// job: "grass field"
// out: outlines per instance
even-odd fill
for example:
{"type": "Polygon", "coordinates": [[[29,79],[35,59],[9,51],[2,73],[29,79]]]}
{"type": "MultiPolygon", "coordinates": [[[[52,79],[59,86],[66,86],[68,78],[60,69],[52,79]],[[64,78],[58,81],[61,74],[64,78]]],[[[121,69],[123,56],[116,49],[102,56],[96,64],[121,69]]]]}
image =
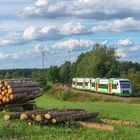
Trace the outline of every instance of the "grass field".
{"type": "Polygon", "coordinates": [[[4,114],[5,113],[1,113],[0,118],[0,139],[5,140],[9,139],[18,140],[48,140],[80,140],[139,140],[140,138],[140,107],[139,105],[122,103],[98,102],[67,102],[57,100],[50,96],[46,95],[44,95],[36,100],[39,107],[46,108],[55,108],[53,107],[62,108],[81,108],[85,109],[89,111],[98,111],[101,115],[102,117],[114,119],[132,120],[137,122],[138,124],[139,125],[131,126],[124,126],[116,125],[116,129],[112,132],[108,131],[99,130],[80,127],[77,127],[73,125],[68,124],[56,126],[55,125],[47,126],[36,125],[30,126],[27,125],[26,122],[21,122],[17,120],[15,121],[4,122],[2,118],[4,114]]]}

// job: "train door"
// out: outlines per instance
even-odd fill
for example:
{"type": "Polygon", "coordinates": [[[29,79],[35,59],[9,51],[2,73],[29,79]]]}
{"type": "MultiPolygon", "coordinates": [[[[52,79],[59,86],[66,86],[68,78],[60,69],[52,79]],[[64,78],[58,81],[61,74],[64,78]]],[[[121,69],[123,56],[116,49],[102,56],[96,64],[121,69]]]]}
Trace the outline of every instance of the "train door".
{"type": "Polygon", "coordinates": [[[108,90],[109,94],[112,94],[112,83],[108,83],[108,90]]]}
{"type": "Polygon", "coordinates": [[[96,93],[98,93],[98,82],[95,82],[95,85],[96,93]]]}
{"type": "Polygon", "coordinates": [[[75,88],[77,88],[77,80],[75,80],[75,88]]]}

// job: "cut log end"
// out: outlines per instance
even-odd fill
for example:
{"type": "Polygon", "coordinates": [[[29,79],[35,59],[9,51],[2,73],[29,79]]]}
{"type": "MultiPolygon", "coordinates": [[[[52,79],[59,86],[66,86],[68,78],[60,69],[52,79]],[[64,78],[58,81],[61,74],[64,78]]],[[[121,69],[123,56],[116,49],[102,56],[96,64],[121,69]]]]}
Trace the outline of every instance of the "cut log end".
{"type": "Polygon", "coordinates": [[[9,94],[12,94],[13,91],[12,88],[9,88],[8,91],[9,94]]]}
{"type": "Polygon", "coordinates": [[[32,125],[32,121],[28,121],[27,123],[30,127],[32,125]]]}
{"type": "Polygon", "coordinates": [[[51,115],[49,114],[45,114],[45,118],[48,119],[52,118],[51,117],[51,115]]]}
{"type": "Polygon", "coordinates": [[[10,100],[13,100],[14,98],[14,96],[12,94],[9,96],[10,100]]]}
{"type": "Polygon", "coordinates": [[[27,114],[24,113],[20,115],[20,119],[22,120],[26,120],[27,118],[27,114]]]}
{"type": "Polygon", "coordinates": [[[10,115],[5,115],[4,118],[5,122],[6,121],[10,120],[10,115]]]}
{"type": "Polygon", "coordinates": [[[51,121],[53,124],[57,123],[57,121],[54,117],[51,121]]]}
{"type": "Polygon", "coordinates": [[[42,115],[36,115],[35,119],[38,123],[39,122],[43,120],[41,116],[42,115]]]}

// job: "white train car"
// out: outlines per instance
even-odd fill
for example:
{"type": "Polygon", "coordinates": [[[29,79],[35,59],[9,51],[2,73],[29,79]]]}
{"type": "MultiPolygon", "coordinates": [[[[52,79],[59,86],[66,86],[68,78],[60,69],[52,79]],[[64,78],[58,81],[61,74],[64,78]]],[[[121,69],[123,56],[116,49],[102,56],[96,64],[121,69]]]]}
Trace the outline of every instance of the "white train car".
{"type": "Polygon", "coordinates": [[[131,81],[129,79],[115,78],[106,79],[100,78],[73,78],[72,83],[72,87],[76,89],[84,90],[93,91],[97,93],[112,94],[120,96],[130,96],[132,92],[131,87],[131,81]]]}

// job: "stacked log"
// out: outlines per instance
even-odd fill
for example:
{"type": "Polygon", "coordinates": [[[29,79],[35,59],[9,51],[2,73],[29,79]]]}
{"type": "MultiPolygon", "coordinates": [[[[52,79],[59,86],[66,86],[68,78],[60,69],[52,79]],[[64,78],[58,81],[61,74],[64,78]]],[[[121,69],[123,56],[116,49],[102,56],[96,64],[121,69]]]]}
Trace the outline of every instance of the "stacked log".
{"type": "Polygon", "coordinates": [[[5,115],[4,118],[5,121],[15,119],[26,120],[30,125],[32,122],[41,123],[51,123],[53,124],[65,122],[71,122],[76,121],[87,120],[95,118],[99,115],[98,114],[97,112],[89,113],[91,112],[86,112],[85,110],[75,109],[63,110],[55,109],[52,109],[48,110],[39,110],[27,112],[19,113],[17,114],[5,115]]]}
{"type": "Polygon", "coordinates": [[[8,79],[4,80],[0,80],[0,103],[1,105],[10,104],[14,104],[12,103],[16,104],[23,103],[34,99],[42,95],[42,91],[37,87],[37,83],[32,81],[29,79],[8,79]]]}
{"type": "Polygon", "coordinates": [[[81,109],[70,109],[60,110],[56,108],[52,109],[46,110],[38,110],[27,112],[20,113],[16,114],[5,115],[4,118],[5,121],[19,119],[23,121],[26,121],[28,125],[32,125],[36,123],[37,124],[53,124],[69,122],[69,123],[74,125],[79,126],[90,128],[94,128],[97,129],[113,131],[115,128],[115,126],[113,126],[105,124],[101,124],[93,122],[85,122],[84,120],[94,119],[94,121],[99,119],[97,117],[99,114],[96,112],[86,112],[85,110],[81,109]]]}

